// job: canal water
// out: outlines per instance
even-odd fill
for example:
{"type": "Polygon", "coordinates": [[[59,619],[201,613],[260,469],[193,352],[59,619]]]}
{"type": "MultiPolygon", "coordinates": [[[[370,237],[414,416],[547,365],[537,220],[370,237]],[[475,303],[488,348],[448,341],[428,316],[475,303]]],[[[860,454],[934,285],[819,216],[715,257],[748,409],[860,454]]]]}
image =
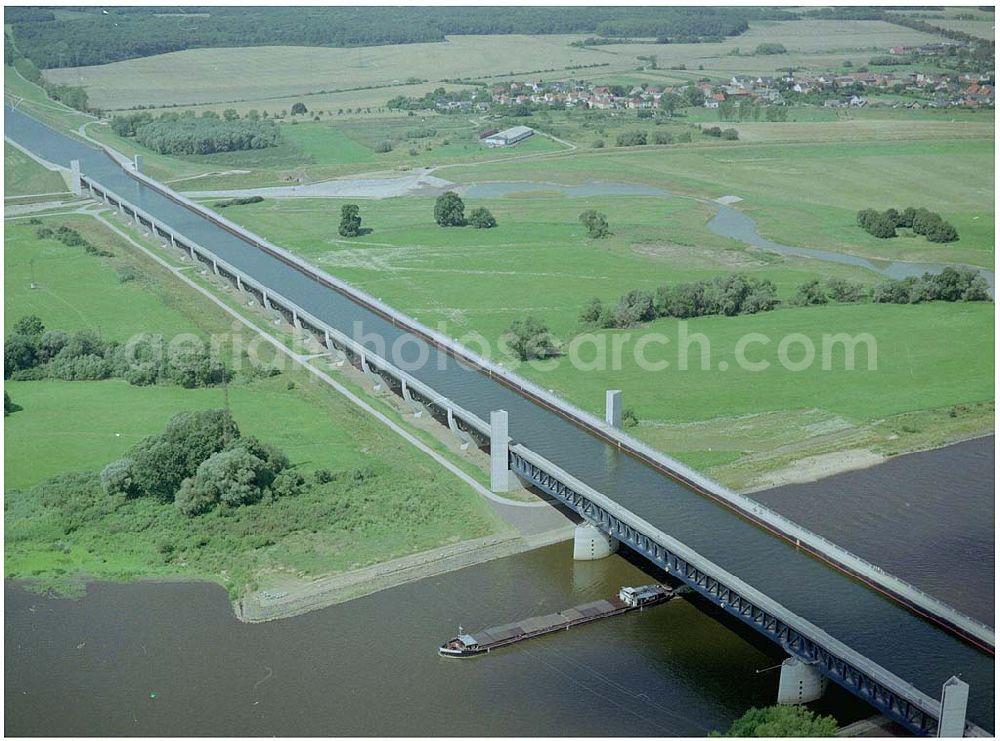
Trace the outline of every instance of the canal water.
{"type": "MultiPolygon", "coordinates": [[[[573,562],[570,542],[410,584],[295,618],[256,626],[235,620],[223,589],[214,585],[183,583],[91,584],[82,600],[54,599],[31,593],[12,581],[5,584],[5,729],[8,734],[170,734],[322,735],[337,734],[700,735],[724,727],[748,707],[773,703],[781,654],[776,647],[700,601],[681,600],[519,644],[484,657],[466,660],[439,658],[434,648],[459,630],[475,630],[609,596],[622,585],[651,582],[636,562],[618,556],[594,562],[573,562]]],[[[992,605],[994,440],[986,438],[898,458],[873,468],[759,493],[754,496],[985,619],[992,605]]],[[[871,714],[863,704],[834,687],[815,708],[847,722],[871,714]]]]}

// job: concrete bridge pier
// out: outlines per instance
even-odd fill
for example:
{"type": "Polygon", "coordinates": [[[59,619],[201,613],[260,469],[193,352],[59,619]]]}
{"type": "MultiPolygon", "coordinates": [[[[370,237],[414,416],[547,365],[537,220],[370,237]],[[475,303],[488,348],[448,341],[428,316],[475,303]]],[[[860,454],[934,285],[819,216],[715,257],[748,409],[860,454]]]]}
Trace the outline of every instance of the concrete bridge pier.
{"type": "Polygon", "coordinates": [[[373,384],[373,390],[376,392],[381,392],[384,388],[384,384],[381,376],[372,369],[367,360],[367,355],[362,351],[360,355],[360,363],[361,369],[364,374],[373,384]]]}
{"type": "Polygon", "coordinates": [[[345,353],[337,349],[330,334],[329,330],[324,330],[324,343],[331,356],[330,362],[338,367],[342,367],[346,361],[347,357],[345,353]]]}
{"type": "Polygon", "coordinates": [[[401,393],[404,399],[410,407],[415,418],[419,418],[423,415],[424,408],[422,404],[414,399],[409,389],[405,379],[401,379],[401,393]]]}
{"type": "Polygon", "coordinates": [[[143,170],[144,158],[142,154],[135,154],[133,161],[134,171],[141,174],[143,170]]]}
{"type": "Polygon", "coordinates": [[[957,677],[953,676],[942,685],[941,708],[941,714],[938,727],[938,737],[946,737],[959,738],[963,737],[965,732],[966,714],[969,691],[969,685],[957,677]]]}
{"type": "Polygon", "coordinates": [[[490,471],[491,491],[498,493],[508,492],[518,488],[517,477],[510,469],[509,462],[509,439],[508,429],[509,423],[507,410],[496,410],[490,412],[490,471]]]}
{"type": "Polygon", "coordinates": [[[71,190],[74,195],[78,196],[82,196],[82,184],[81,179],[80,160],[75,159],[70,162],[71,168],[71,190]]]}
{"type": "Polygon", "coordinates": [[[622,428],[622,390],[606,390],[606,405],[605,420],[607,424],[615,428],[622,428]]]}
{"type": "Polygon", "coordinates": [[[449,406],[446,411],[447,422],[449,429],[458,441],[462,450],[466,450],[470,447],[472,440],[470,435],[459,428],[452,409],[449,406]]]}
{"type": "Polygon", "coordinates": [[[619,544],[617,540],[590,523],[584,522],[576,527],[574,534],[574,545],[573,560],[598,560],[611,555],[617,551],[619,544]]]}
{"type": "Polygon", "coordinates": [[[778,692],[777,703],[784,705],[796,705],[811,702],[818,699],[824,694],[828,680],[815,668],[793,657],[788,657],[781,665],[778,692]]]}

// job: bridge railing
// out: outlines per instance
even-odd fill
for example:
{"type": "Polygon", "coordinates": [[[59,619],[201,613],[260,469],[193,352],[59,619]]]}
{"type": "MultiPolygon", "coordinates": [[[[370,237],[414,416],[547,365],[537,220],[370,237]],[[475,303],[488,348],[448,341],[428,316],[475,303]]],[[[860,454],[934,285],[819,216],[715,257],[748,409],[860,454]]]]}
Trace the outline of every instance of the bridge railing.
{"type": "MultiPolygon", "coordinates": [[[[803,547],[827,562],[858,577],[875,588],[896,596],[925,616],[956,629],[990,652],[995,646],[995,632],[992,628],[844,548],[746,496],[731,490],[607,423],[602,419],[562,399],[495,362],[478,354],[447,336],[426,326],[352,285],[343,281],[196,202],[170,189],[140,172],[126,168],[127,173],[154,190],[210,220],[237,236],[284,261],[412,333],[423,338],[454,357],[479,370],[678,481],[726,506],[739,514],[799,547],[803,547]]],[[[118,161],[108,146],[104,148],[110,157],[118,161]]]]}

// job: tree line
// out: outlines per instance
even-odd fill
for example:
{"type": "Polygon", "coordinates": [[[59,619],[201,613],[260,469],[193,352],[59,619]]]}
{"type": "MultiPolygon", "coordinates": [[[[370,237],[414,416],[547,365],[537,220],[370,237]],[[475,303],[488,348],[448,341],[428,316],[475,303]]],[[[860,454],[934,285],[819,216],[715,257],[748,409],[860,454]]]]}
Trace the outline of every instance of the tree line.
{"type": "Polygon", "coordinates": [[[615,305],[607,305],[599,298],[592,298],[584,306],[579,315],[580,323],[597,328],[626,328],[662,317],[691,318],[700,316],[750,314],[772,310],[778,303],[775,284],[768,279],[758,279],[741,273],[698,281],[659,286],[654,292],[636,288],[623,295],[615,305]]]}
{"type": "Polygon", "coordinates": [[[282,140],[280,131],[276,123],[271,120],[240,118],[231,114],[223,117],[212,111],[207,111],[198,118],[191,113],[180,114],[172,112],[163,113],[157,118],[146,112],[117,115],[111,120],[111,128],[118,136],[133,138],[142,145],[161,154],[174,154],[189,155],[262,149],[279,145],[282,140]]]}
{"type": "Polygon", "coordinates": [[[8,20],[20,50],[40,68],[95,65],[193,48],[281,45],[345,47],[444,41],[448,34],[596,34],[604,36],[655,36],[662,42],[717,40],[745,32],[748,20],[765,15],[792,14],[746,8],[695,8],[661,7],[632,8],[598,7],[576,8],[571,14],[554,7],[474,7],[460,8],[408,7],[214,7],[204,9],[207,15],[161,16],[152,8],[95,8],[72,18],[57,18],[47,11],[17,14],[14,21],[8,20]]]}
{"type": "Polygon", "coordinates": [[[232,373],[221,363],[212,357],[207,348],[182,347],[172,348],[161,335],[142,334],[125,344],[103,338],[91,330],[79,330],[72,333],[60,330],[47,330],[39,317],[30,315],[20,318],[4,339],[4,378],[17,381],[51,378],[70,381],[88,381],[121,378],[133,385],[174,384],[187,388],[214,386],[228,381],[232,373]]]}
{"type": "Polygon", "coordinates": [[[924,208],[908,207],[900,211],[892,207],[883,212],[872,209],[863,209],[857,213],[857,224],[870,234],[878,238],[892,238],[897,236],[896,228],[909,228],[916,234],[924,235],[929,242],[942,243],[955,241],[959,238],[957,231],[953,225],[946,221],[937,213],[924,208]]]}

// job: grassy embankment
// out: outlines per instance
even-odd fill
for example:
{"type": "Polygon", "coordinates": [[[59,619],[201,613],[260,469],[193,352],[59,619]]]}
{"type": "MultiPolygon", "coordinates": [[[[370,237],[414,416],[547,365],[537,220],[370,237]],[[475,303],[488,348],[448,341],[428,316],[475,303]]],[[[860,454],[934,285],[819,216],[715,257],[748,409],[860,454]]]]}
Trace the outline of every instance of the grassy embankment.
{"type": "MultiPolygon", "coordinates": [[[[707,334],[712,344],[711,371],[669,370],[653,375],[638,369],[629,343],[621,370],[579,372],[562,357],[548,373],[523,364],[521,372],[588,409],[599,411],[605,388],[620,387],[643,423],[635,433],[736,486],[750,486],[759,475],[802,457],[855,447],[890,453],[931,446],[992,428],[992,305],[936,304],[920,306],[869,305],[787,308],[754,317],[693,319],[687,329],[707,334]],[[862,353],[855,369],[790,373],[778,364],[774,348],[790,332],[805,333],[821,351],[822,334],[869,332],[878,341],[878,371],[867,371],[862,353]],[[735,342],[748,332],[762,332],[775,339],[760,357],[772,361],[767,373],[740,372],[733,361],[735,342]],[[718,361],[727,360],[731,370],[719,372],[718,361]]],[[[800,282],[837,276],[873,284],[879,277],[862,269],[760,253],[707,231],[711,207],[690,200],[647,198],[567,198],[551,192],[489,200],[467,198],[467,208],[486,204],[501,223],[497,230],[446,230],[432,224],[432,199],[409,198],[362,202],[362,215],[373,233],[348,241],[336,236],[339,202],[315,200],[274,201],[230,209],[226,214],[431,325],[442,324],[455,337],[475,330],[493,341],[516,317],[534,313],[566,342],[581,330],[576,314],[591,295],[613,303],[624,291],[739,271],[774,280],[783,299],[789,299],[800,282]],[[590,206],[609,214],[614,236],[598,242],[587,240],[576,216],[590,206]]],[[[631,180],[710,197],[737,193],[753,216],[782,230],[767,235],[788,242],[879,257],[992,265],[992,205],[981,193],[992,192],[992,176],[977,170],[978,152],[992,144],[974,140],[954,143],[859,143],[851,155],[832,144],[781,148],[760,145],[687,151],[638,151],[572,156],[541,163],[499,164],[444,172],[473,182],[497,179],[558,181],[631,180]],[[892,203],[936,204],[958,226],[963,239],[951,245],[933,245],[920,238],[901,237],[890,243],[874,239],[854,225],[855,208],[890,196],[892,203]],[[934,180],[902,178],[887,197],[884,174],[888,170],[911,173],[940,172],[934,180]],[[768,214],[771,207],[796,217],[790,225],[768,214]]],[[[678,322],[663,320],[643,328],[603,333],[636,339],[654,331],[677,340],[678,322]]],[[[649,350],[650,357],[676,360],[676,345],[649,350]]]]}
{"type": "MultiPolygon", "coordinates": [[[[335,479],[296,497],[190,519],[171,506],[138,499],[113,509],[102,499],[44,504],[31,487],[53,474],[99,469],[143,437],[160,431],[174,412],[224,406],[225,392],[218,388],[188,390],[173,386],[134,387],[117,380],[89,382],[37,381],[4,383],[19,410],[5,420],[6,577],[34,577],[49,585],[71,576],[119,579],[158,576],[202,577],[223,583],[234,596],[252,588],[259,573],[273,570],[306,578],[346,570],[491,532],[502,527],[481,499],[453,477],[324,386],[311,383],[304,372],[292,369],[270,379],[251,381],[239,375],[228,387],[228,403],[242,431],[283,448],[299,471],[309,476],[318,468],[330,469],[335,479]]],[[[232,331],[230,320],[208,301],[184,291],[159,267],[138,256],[92,220],[82,217],[51,217],[52,224],[69,223],[116,257],[100,258],[34,236],[34,226],[6,223],[5,308],[7,327],[21,315],[36,312],[50,328],[95,330],[120,341],[139,331],[222,336],[232,331]],[[126,264],[141,272],[141,278],[120,284],[115,270],[126,264]],[[32,260],[39,289],[27,288],[32,260]]]]}
{"type": "Polygon", "coordinates": [[[28,196],[53,194],[68,195],[69,191],[61,175],[45,168],[33,160],[17,148],[5,143],[4,148],[4,199],[16,197],[15,203],[26,203],[30,201],[28,196]]]}

